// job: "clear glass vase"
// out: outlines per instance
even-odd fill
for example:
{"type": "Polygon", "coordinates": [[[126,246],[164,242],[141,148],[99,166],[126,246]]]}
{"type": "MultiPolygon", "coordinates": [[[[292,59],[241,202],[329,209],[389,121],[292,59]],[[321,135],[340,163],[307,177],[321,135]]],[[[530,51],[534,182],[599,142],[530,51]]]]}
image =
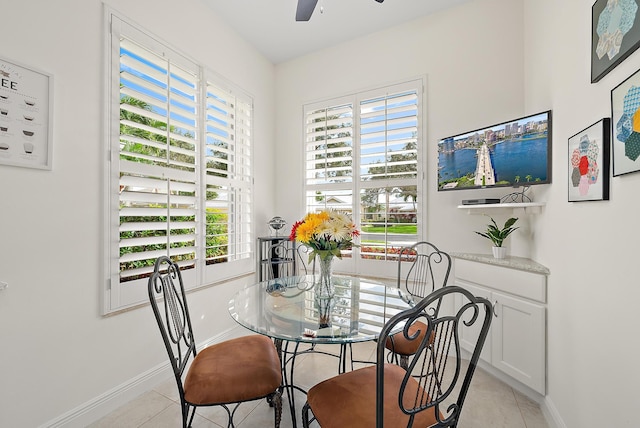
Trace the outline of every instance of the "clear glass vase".
{"type": "Polygon", "coordinates": [[[322,256],[318,253],[316,261],[319,267],[319,273],[315,274],[314,283],[315,299],[318,311],[318,318],[319,328],[326,328],[331,326],[331,315],[333,304],[334,291],[335,291],[332,279],[332,267],[334,256],[330,254],[322,256]]]}
{"type": "Polygon", "coordinates": [[[317,256],[317,263],[319,267],[319,273],[315,275],[314,285],[315,293],[317,298],[331,298],[334,294],[334,287],[332,283],[332,267],[334,256],[332,255],[325,255],[324,257],[318,254],[317,256]]]}

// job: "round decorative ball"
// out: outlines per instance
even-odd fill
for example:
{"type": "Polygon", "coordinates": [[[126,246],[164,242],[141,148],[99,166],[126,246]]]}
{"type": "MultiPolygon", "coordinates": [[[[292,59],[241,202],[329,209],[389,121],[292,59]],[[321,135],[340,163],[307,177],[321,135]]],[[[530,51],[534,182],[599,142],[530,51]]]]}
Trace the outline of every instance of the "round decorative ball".
{"type": "Polygon", "coordinates": [[[277,216],[271,219],[268,223],[268,224],[276,233],[286,225],[286,221],[281,217],[277,216]]]}

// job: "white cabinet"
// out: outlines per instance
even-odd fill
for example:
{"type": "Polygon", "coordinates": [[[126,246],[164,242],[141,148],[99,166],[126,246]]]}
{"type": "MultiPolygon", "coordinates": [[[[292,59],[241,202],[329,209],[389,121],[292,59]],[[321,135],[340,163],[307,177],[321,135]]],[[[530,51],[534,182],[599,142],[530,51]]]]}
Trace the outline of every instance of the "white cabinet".
{"type": "Polygon", "coordinates": [[[545,306],[501,293],[495,292],[492,297],[494,304],[494,318],[491,344],[492,348],[492,365],[540,393],[545,395],[546,365],[546,344],[545,306]]]}
{"type": "MultiPolygon", "coordinates": [[[[461,335],[461,344],[462,348],[472,352],[481,327],[481,323],[474,323],[473,327],[463,329],[461,335]]],[[[492,302],[492,293],[488,289],[475,286],[465,282],[459,281],[454,284],[460,286],[466,289],[476,296],[485,298],[492,302]]],[[[495,327],[495,319],[494,319],[484,346],[481,352],[480,358],[490,364],[492,360],[492,347],[491,343],[492,339],[492,332],[495,327]]]]}
{"type": "MultiPolygon", "coordinates": [[[[521,264],[512,262],[516,260],[520,262],[527,259],[505,259],[498,264],[489,256],[453,255],[455,259],[455,285],[461,286],[476,295],[484,297],[492,301],[494,316],[489,334],[481,355],[481,359],[539,393],[545,396],[546,384],[546,279],[548,272],[543,266],[528,263],[525,267],[535,266],[534,270],[520,270],[521,264]]],[[[465,336],[461,337],[461,346],[465,349],[471,349],[472,336],[478,333],[471,331],[465,336]]]]}

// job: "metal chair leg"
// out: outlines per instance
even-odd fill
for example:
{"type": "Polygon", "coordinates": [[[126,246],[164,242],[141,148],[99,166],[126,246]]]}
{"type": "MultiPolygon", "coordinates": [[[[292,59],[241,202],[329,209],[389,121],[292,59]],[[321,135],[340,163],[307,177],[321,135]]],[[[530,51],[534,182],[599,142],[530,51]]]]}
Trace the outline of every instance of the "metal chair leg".
{"type": "Polygon", "coordinates": [[[302,418],[303,428],[309,428],[310,423],[314,420],[315,420],[315,417],[310,420],[309,415],[310,407],[308,403],[305,403],[302,410],[302,418]]]}
{"type": "Polygon", "coordinates": [[[403,369],[408,370],[408,356],[404,355],[400,355],[402,356],[399,356],[399,364],[403,369]]]}

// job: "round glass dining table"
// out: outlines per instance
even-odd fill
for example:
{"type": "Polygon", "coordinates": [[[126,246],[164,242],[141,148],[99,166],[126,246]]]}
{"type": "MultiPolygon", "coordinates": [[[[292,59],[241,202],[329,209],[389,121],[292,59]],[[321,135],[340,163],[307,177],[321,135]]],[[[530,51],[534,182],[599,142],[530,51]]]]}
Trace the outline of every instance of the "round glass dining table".
{"type": "Polygon", "coordinates": [[[273,338],[281,359],[283,372],[283,386],[286,390],[294,428],[297,427],[294,394],[295,390],[307,392],[294,384],[294,370],[296,355],[308,352],[319,352],[339,357],[339,372],[345,372],[352,343],[376,340],[386,322],[396,314],[411,307],[413,303],[409,295],[400,289],[373,280],[352,276],[331,276],[333,291],[329,297],[317,294],[314,288],[314,275],[307,275],[272,279],[251,285],[237,292],[229,303],[229,313],[241,325],[252,331],[273,338]],[[340,344],[338,355],[316,350],[315,344],[340,344]],[[298,350],[301,343],[310,343],[312,348],[302,351],[298,350]]]}
{"type": "Polygon", "coordinates": [[[333,294],[330,298],[317,296],[313,287],[314,275],[301,276],[279,278],[254,284],[238,291],[229,303],[229,312],[238,323],[250,330],[279,340],[313,343],[344,343],[375,340],[386,322],[396,314],[412,306],[412,301],[409,295],[398,288],[368,279],[351,276],[332,276],[333,294]]]}

